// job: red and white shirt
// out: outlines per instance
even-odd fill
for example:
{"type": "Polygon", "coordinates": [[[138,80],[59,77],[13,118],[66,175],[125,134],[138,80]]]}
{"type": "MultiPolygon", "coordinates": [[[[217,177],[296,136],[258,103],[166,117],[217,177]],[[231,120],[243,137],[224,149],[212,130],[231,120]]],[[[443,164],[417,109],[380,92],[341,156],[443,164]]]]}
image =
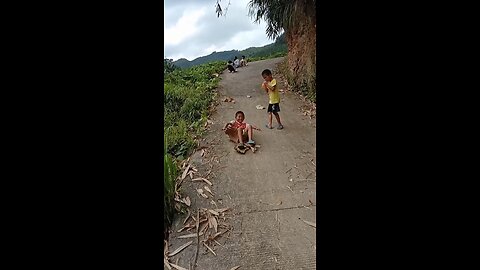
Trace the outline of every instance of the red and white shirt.
{"type": "Polygon", "coordinates": [[[246,129],[246,123],[244,122],[241,123],[237,121],[234,121],[232,124],[232,128],[236,128],[237,129],[241,128],[242,129],[246,129]]]}

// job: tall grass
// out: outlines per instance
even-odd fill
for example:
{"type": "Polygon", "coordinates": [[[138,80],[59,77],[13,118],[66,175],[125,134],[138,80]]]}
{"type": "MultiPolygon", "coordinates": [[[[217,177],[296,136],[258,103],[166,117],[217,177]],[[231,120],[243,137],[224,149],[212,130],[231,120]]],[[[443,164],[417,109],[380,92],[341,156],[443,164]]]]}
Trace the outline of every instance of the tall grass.
{"type": "Polygon", "coordinates": [[[164,139],[164,197],[164,219],[165,225],[170,225],[172,221],[174,207],[173,206],[174,201],[173,201],[175,189],[175,180],[178,174],[177,167],[170,154],[167,153],[167,141],[165,137],[164,139]]]}
{"type": "Polygon", "coordinates": [[[195,138],[202,134],[203,127],[208,115],[208,110],[215,98],[215,94],[214,90],[219,82],[218,74],[225,70],[226,65],[223,61],[219,61],[192,67],[187,69],[176,69],[165,74],[164,83],[164,184],[164,220],[167,226],[171,224],[175,211],[174,203],[175,187],[175,180],[178,176],[177,161],[185,158],[191,153],[195,146],[195,138]]]}
{"type": "Polygon", "coordinates": [[[164,120],[165,134],[169,139],[169,144],[167,148],[167,152],[177,159],[184,159],[191,151],[195,145],[194,138],[201,134],[203,125],[207,118],[209,107],[215,99],[215,89],[219,82],[218,74],[226,68],[226,64],[220,61],[210,63],[192,67],[187,69],[179,69],[166,74],[164,84],[164,120]]]}

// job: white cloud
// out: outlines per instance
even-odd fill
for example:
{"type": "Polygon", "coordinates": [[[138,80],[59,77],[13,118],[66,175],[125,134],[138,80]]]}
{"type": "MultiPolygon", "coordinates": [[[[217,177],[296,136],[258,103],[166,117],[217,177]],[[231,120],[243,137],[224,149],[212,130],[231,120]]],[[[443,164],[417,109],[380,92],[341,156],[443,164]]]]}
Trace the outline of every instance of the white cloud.
{"type": "MultiPolygon", "coordinates": [[[[184,10],[182,15],[178,21],[171,27],[165,29],[164,35],[164,39],[165,45],[177,45],[185,41],[190,37],[194,35],[198,32],[198,28],[197,23],[201,18],[205,16],[206,12],[206,8],[202,8],[199,10],[184,10]]],[[[164,20],[169,20],[166,15],[164,20]]]]}
{"type": "Polygon", "coordinates": [[[210,45],[207,49],[203,50],[202,54],[204,55],[208,55],[216,51],[222,51],[219,48],[212,44],[213,45],[210,45]]]}
{"type": "MultiPolygon", "coordinates": [[[[214,0],[205,0],[203,1],[181,1],[169,2],[165,1],[165,24],[164,28],[165,32],[164,57],[176,60],[180,58],[184,58],[192,60],[198,57],[210,54],[214,51],[241,50],[251,47],[260,47],[274,42],[266,37],[265,30],[266,25],[263,21],[259,24],[253,22],[253,19],[248,16],[248,9],[247,7],[249,0],[238,0],[232,1],[227,13],[225,17],[218,18],[215,12],[214,4],[214,0]]],[[[227,1],[221,1],[226,6],[227,1]]]]}

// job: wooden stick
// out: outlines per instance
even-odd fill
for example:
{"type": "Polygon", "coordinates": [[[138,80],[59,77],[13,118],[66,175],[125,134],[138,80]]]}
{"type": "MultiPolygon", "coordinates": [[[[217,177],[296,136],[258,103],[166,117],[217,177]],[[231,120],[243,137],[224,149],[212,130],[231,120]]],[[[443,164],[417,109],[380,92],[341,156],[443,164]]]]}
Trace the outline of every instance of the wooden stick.
{"type": "Polygon", "coordinates": [[[195,270],[197,265],[198,254],[199,250],[199,220],[199,213],[200,209],[198,207],[197,209],[197,221],[196,225],[197,241],[197,246],[193,268],[195,270]]]}

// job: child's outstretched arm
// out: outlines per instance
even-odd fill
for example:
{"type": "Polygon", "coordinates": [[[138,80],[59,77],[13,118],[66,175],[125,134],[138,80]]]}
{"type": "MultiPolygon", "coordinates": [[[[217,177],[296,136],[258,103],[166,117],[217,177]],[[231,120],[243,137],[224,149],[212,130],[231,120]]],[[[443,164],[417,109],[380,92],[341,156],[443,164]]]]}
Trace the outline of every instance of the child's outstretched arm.
{"type": "Polygon", "coordinates": [[[252,124],[250,124],[253,130],[254,129],[260,131],[262,130],[256,126],[252,124]]]}

